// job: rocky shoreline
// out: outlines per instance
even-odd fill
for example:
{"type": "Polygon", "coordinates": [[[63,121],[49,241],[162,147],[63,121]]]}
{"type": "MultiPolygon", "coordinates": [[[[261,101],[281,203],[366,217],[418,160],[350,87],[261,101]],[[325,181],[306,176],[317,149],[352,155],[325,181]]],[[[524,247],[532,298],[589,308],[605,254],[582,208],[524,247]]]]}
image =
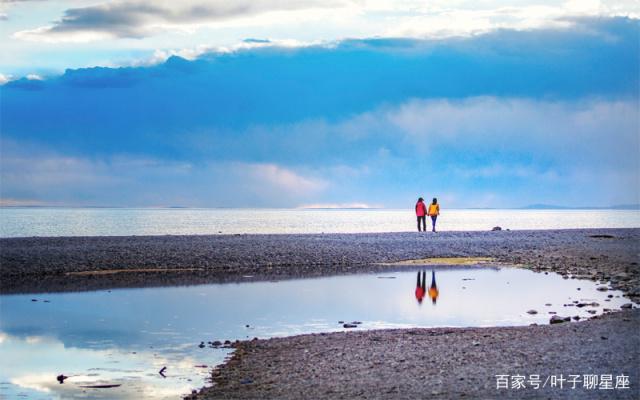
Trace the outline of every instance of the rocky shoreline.
{"type": "MultiPolygon", "coordinates": [[[[584,322],[570,322],[541,326],[501,328],[452,328],[367,331],[297,336],[239,343],[232,359],[213,371],[213,385],[192,396],[196,398],[499,398],[640,398],[640,310],[633,309],[613,313],[584,322]],[[629,376],[630,388],[615,390],[578,390],[553,388],[497,391],[495,374],[556,376],[573,374],[620,375],[629,376]]],[[[0,293],[88,290],[112,287],[157,286],[247,280],[279,279],[385,270],[402,267],[388,265],[402,260],[444,257],[490,257],[498,262],[543,272],[556,272],[564,276],[599,281],[621,290],[636,303],[640,302],[640,229],[578,229],[574,230],[473,232],[296,235],[161,236],[151,237],[28,238],[0,239],[0,293]]]]}
{"type": "Polygon", "coordinates": [[[64,237],[0,238],[0,293],[30,293],[103,289],[108,288],[179,285],[243,280],[242,276],[250,276],[254,279],[288,279],[302,277],[388,270],[389,266],[379,264],[430,257],[490,257],[500,262],[540,271],[554,271],[566,276],[611,282],[614,288],[622,290],[636,302],[640,300],[640,279],[639,266],[640,229],[577,229],[569,230],[417,233],[270,235],[154,236],[138,237],[64,237]]]}
{"type": "Polygon", "coordinates": [[[640,309],[610,314],[584,322],[522,327],[379,330],[307,335],[241,342],[230,361],[213,371],[212,385],[187,398],[192,399],[345,399],[358,398],[405,399],[426,398],[449,399],[543,398],[562,399],[635,399],[640,398],[640,337],[637,333],[640,325],[640,309]],[[630,388],[590,389],[584,387],[584,375],[611,375],[615,386],[617,376],[628,376],[630,388]],[[497,389],[498,375],[508,375],[509,389],[497,389]],[[525,376],[525,387],[517,389],[511,387],[514,376],[525,376]],[[546,378],[567,379],[553,388],[546,378]],[[539,389],[532,385],[532,376],[540,375],[539,389]],[[574,375],[579,375],[579,382],[571,383],[574,375]]]}

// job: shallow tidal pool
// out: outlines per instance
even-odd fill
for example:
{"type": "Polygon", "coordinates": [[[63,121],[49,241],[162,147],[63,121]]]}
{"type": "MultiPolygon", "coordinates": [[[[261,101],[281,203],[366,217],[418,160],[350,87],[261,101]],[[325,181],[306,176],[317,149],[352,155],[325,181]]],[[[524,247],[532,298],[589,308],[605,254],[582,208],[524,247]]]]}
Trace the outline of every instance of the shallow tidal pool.
{"type": "Polygon", "coordinates": [[[223,361],[231,350],[211,343],[249,339],[348,330],[417,327],[469,327],[547,324],[552,316],[588,318],[630,302],[618,291],[604,290],[607,285],[514,268],[478,267],[431,267],[420,269],[414,266],[411,270],[392,271],[381,274],[364,274],[269,282],[253,282],[251,276],[243,283],[28,295],[0,295],[0,398],[56,399],[61,398],[155,399],[178,398],[205,385],[212,368],[223,361]],[[120,385],[107,388],[82,387],[96,385],[120,385]],[[55,378],[61,374],[68,377],[60,384],[55,378]]]}

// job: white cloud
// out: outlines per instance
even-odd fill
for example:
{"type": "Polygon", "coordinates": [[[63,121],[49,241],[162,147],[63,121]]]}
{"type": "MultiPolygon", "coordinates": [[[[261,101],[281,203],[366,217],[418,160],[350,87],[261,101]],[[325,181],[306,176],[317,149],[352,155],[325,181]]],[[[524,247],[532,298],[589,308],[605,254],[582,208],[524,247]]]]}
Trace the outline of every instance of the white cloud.
{"type": "MultiPolygon", "coordinates": [[[[233,160],[202,159],[195,157],[189,162],[128,155],[95,158],[70,156],[3,141],[0,174],[4,204],[64,204],[71,205],[293,207],[352,207],[402,204],[409,197],[424,190],[457,194],[457,206],[477,206],[481,193],[495,193],[504,201],[499,205],[521,205],[530,203],[532,191],[542,201],[564,204],[606,205],[637,202],[640,167],[638,159],[640,116],[637,100],[590,99],[579,101],[543,100],[512,98],[477,97],[459,100],[415,99],[399,105],[383,107],[339,121],[314,120],[279,126],[253,127],[246,132],[237,132],[237,142],[219,143],[235,156],[233,160]],[[247,148],[247,143],[256,143],[258,147],[247,148]]],[[[205,154],[210,150],[206,142],[197,140],[205,154]]]]}
{"type": "Polygon", "coordinates": [[[231,162],[207,162],[195,165],[191,163],[129,156],[115,156],[97,159],[67,156],[30,146],[20,147],[6,140],[2,142],[3,154],[0,164],[0,179],[3,184],[0,205],[7,206],[42,205],[81,205],[202,206],[294,206],[323,193],[330,185],[330,181],[306,170],[301,171],[273,163],[231,162]]]}
{"type": "Polygon", "coordinates": [[[306,177],[292,170],[273,164],[255,164],[243,163],[241,164],[236,164],[238,170],[242,175],[242,171],[247,171],[248,177],[252,179],[262,187],[255,190],[264,190],[266,187],[270,190],[275,189],[286,195],[313,195],[319,193],[329,185],[324,179],[306,177]]]}
{"type": "Polygon", "coordinates": [[[215,46],[202,44],[194,47],[179,49],[156,49],[150,58],[135,61],[129,64],[134,66],[158,64],[164,62],[169,58],[173,56],[177,56],[189,60],[193,60],[202,55],[213,53],[226,54],[249,49],[270,47],[287,48],[298,48],[321,45],[331,45],[328,43],[323,43],[318,41],[310,42],[306,42],[290,39],[268,39],[266,40],[246,40],[232,45],[224,46],[215,46]]]}
{"type": "Polygon", "coordinates": [[[511,150],[521,149],[543,150],[546,154],[555,153],[574,159],[581,155],[588,159],[605,159],[613,157],[610,161],[630,161],[628,145],[638,145],[639,114],[637,101],[615,100],[611,101],[594,99],[577,102],[547,101],[512,98],[477,97],[461,100],[412,100],[398,107],[388,109],[375,123],[383,126],[390,125],[392,130],[425,150],[448,143],[455,143],[458,147],[468,149],[485,149],[490,146],[508,145],[511,150]],[[580,149],[583,153],[567,152],[568,148],[580,149]],[[615,132],[615,141],[610,135],[615,132]]]}
{"type": "Polygon", "coordinates": [[[412,9],[411,15],[394,18],[396,23],[388,27],[382,35],[420,38],[431,37],[465,36],[483,33],[498,29],[506,29],[527,30],[539,28],[566,28],[576,26],[572,20],[576,17],[609,17],[622,16],[636,18],[640,17],[640,5],[633,1],[566,0],[548,1],[538,3],[525,1],[451,1],[439,0],[425,3],[412,9]]]}
{"type": "MultiPolygon", "coordinates": [[[[279,33],[287,32],[287,37],[301,41],[328,41],[349,37],[380,36],[433,38],[476,34],[502,28],[515,29],[532,29],[546,27],[566,27],[574,25],[569,19],[576,17],[617,16],[640,17],[640,5],[635,1],[624,0],[612,1],[586,0],[551,0],[535,3],[524,1],[482,1],[354,0],[311,1],[295,0],[247,0],[225,1],[184,0],[180,1],[156,0],[127,0],[123,1],[109,1],[69,9],[53,24],[20,30],[13,35],[17,39],[50,42],[86,42],[117,38],[141,38],[168,33],[188,37],[202,29],[226,29],[230,32],[264,30],[279,33]],[[317,32],[314,38],[309,38],[308,32],[317,32]]],[[[281,33],[273,36],[282,37],[281,33]]]]}
{"type": "Polygon", "coordinates": [[[68,9],[60,19],[52,24],[15,32],[14,37],[19,39],[52,42],[82,42],[113,38],[142,38],[165,32],[192,33],[200,27],[220,24],[225,21],[253,17],[257,15],[266,15],[279,12],[294,12],[300,10],[310,11],[323,8],[338,8],[345,4],[344,1],[336,0],[331,1],[275,0],[237,0],[232,2],[221,0],[186,0],[177,2],[165,0],[126,0],[122,1],[109,1],[88,6],[68,9]]]}

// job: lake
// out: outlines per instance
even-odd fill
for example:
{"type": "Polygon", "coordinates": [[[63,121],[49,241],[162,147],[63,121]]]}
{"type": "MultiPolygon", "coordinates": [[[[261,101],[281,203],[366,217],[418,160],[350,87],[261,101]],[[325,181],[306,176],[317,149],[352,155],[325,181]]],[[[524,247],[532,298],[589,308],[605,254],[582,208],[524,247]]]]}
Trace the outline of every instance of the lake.
{"type": "MultiPolygon", "coordinates": [[[[0,208],[0,237],[59,236],[97,236],[221,234],[320,233],[398,232],[417,230],[413,209],[322,209],[170,209],[100,208],[6,208],[0,208]]],[[[625,228],[640,227],[640,210],[491,210],[443,209],[438,220],[438,229],[442,231],[468,231],[489,230],[495,226],[513,230],[536,229],[607,228],[625,228]]]]}

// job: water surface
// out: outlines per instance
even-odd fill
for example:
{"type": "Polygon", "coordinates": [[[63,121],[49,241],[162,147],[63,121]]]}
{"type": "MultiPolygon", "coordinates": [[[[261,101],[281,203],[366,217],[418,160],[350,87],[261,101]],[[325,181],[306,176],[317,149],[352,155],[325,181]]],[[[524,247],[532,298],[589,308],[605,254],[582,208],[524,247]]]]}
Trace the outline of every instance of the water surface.
{"type": "MultiPolygon", "coordinates": [[[[380,209],[376,210],[233,209],[155,209],[97,208],[0,208],[0,237],[49,236],[95,236],[221,234],[254,233],[323,233],[394,232],[412,231],[417,228],[413,209],[401,210],[380,209]]],[[[640,210],[448,210],[444,207],[438,221],[438,230],[446,231],[489,230],[496,225],[506,229],[624,228],[640,227],[640,210]]]]}
{"type": "Polygon", "coordinates": [[[585,318],[602,313],[605,307],[615,309],[628,301],[617,291],[598,292],[595,283],[511,268],[425,269],[425,296],[417,290],[417,270],[372,275],[366,274],[274,282],[254,282],[177,287],[111,290],[90,292],[0,296],[0,397],[41,399],[76,398],[150,398],[154,399],[177,398],[203,386],[212,366],[222,362],[229,350],[211,348],[206,342],[254,338],[265,338],[315,332],[345,331],[344,323],[358,322],[356,330],[381,328],[422,327],[508,326],[548,323],[552,311],[562,316],[579,316],[585,318]],[[79,386],[95,384],[121,384],[116,389],[87,389],[79,386]],[[58,374],[70,376],[63,385],[55,381],[58,374]],[[158,372],[164,366],[168,367],[164,379],[158,372]],[[574,301],[596,305],[576,307],[574,301]],[[434,275],[436,291],[430,290],[434,275]],[[538,314],[527,314],[528,310],[536,310],[538,314]]]}

